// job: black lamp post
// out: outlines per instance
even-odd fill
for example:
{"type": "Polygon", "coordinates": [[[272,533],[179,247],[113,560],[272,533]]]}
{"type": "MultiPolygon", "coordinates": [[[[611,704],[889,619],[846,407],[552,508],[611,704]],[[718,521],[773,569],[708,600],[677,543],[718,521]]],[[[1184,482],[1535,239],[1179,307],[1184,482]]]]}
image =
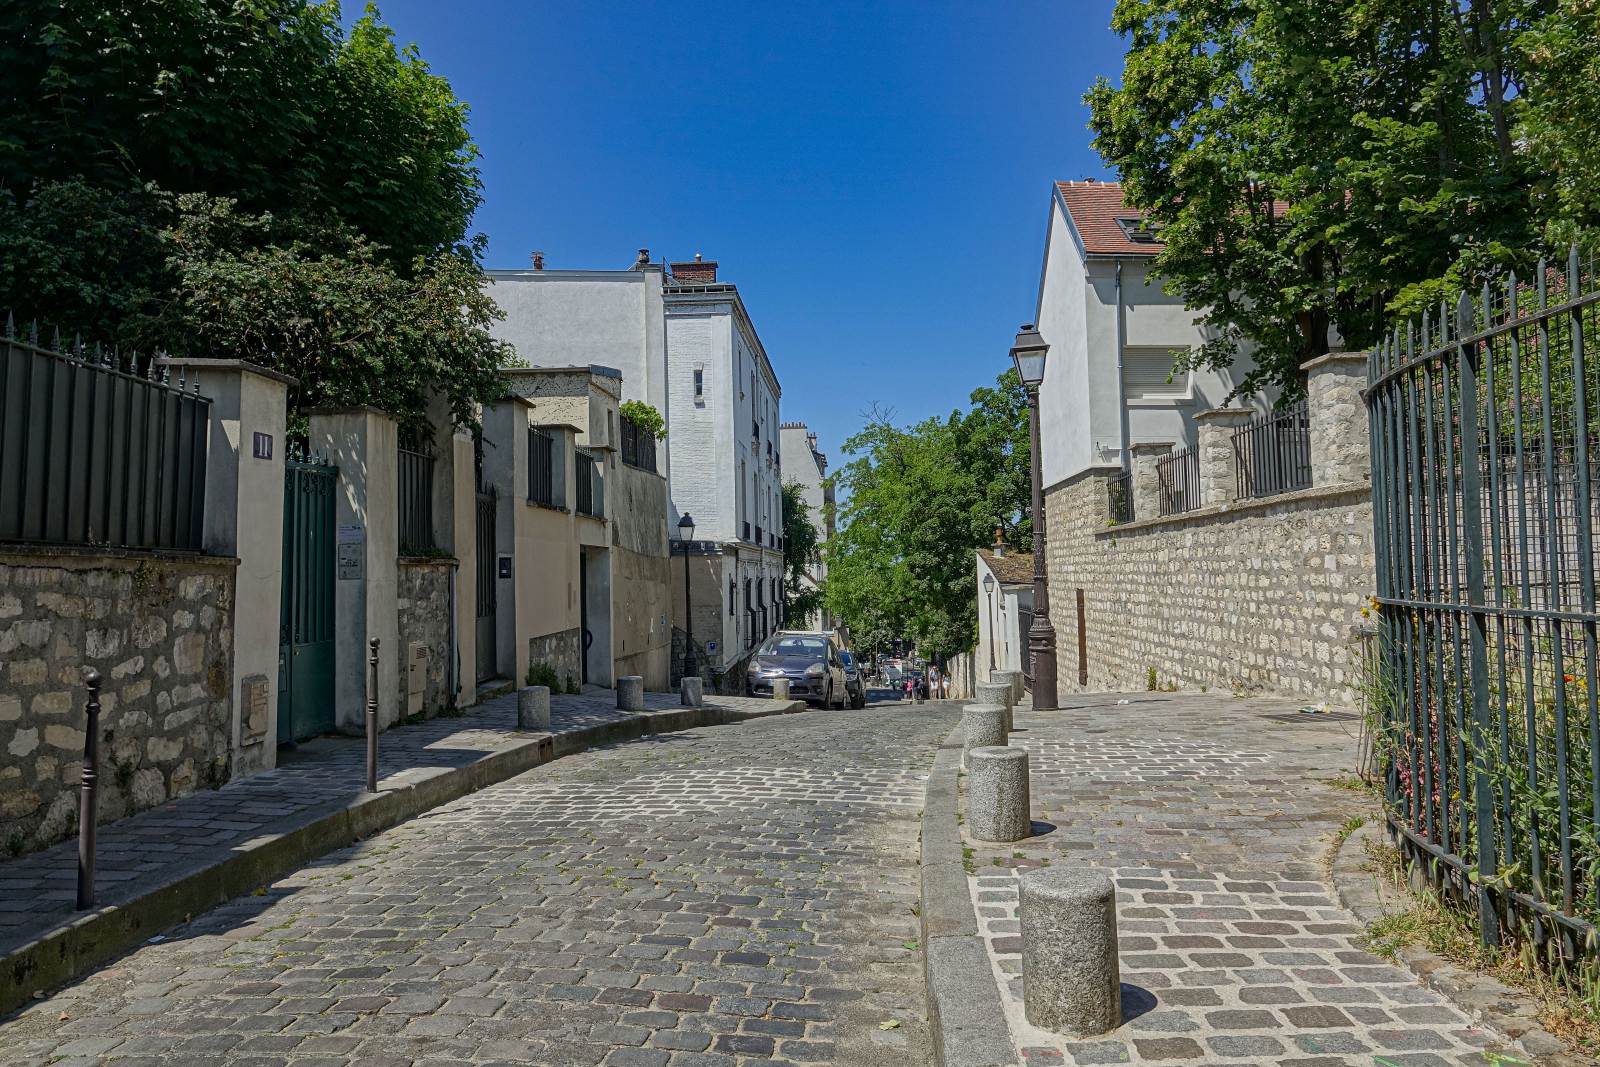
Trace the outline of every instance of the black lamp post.
{"type": "Polygon", "coordinates": [[[691,515],[685,511],[678,523],[679,538],[684,548],[685,594],[685,645],[682,674],[685,678],[696,674],[693,642],[690,587],[690,573],[689,556],[695,525],[691,515]]]}
{"type": "Polygon", "coordinates": [[[1020,379],[1027,393],[1030,419],[1034,586],[1033,619],[1028,637],[1033,678],[1033,706],[1035,710],[1053,710],[1057,709],[1056,636],[1049,618],[1048,588],[1045,561],[1046,536],[1040,461],[1040,428],[1038,390],[1044,376],[1048,347],[1033,324],[1025,324],[1021,328],[1010,351],[1020,379]]]}
{"type": "Polygon", "coordinates": [[[989,650],[990,672],[996,671],[996,665],[994,651],[994,627],[993,604],[993,593],[995,582],[993,574],[984,574],[983,583],[988,606],[989,636],[989,650]]]}

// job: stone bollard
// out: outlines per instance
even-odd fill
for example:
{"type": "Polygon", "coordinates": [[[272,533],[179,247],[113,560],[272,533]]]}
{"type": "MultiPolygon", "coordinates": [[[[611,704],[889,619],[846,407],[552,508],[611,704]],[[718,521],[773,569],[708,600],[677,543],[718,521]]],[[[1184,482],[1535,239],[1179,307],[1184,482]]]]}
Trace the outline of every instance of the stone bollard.
{"type": "Polygon", "coordinates": [[[968,753],[969,767],[966,820],[967,831],[974,839],[990,842],[1010,842],[1027,838],[1031,833],[1028,756],[1024,749],[1005,747],[976,747],[968,753]]]}
{"type": "Polygon", "coordinates": [[[962,710],[963,739],[962,770],[969,770],[969,754],[974,748],[1004,746],[1008,743],[1005,729],[1006,711],[1003,705],[984,703],[966,705],[962,710]]]}
{"type": "Polygon", "coordinates": [[[550,687],[545,686],[527,686],[519,689],[517,697],[517,723],[519,729],[549,731],[551,723],[550,687]]]}
{"type": "Polygon", "coordinates": [[[680,696],[682,705],[690,707],[700,707],[704,705],[704,679],[698,676],[686,676],[680,679],[680,696]]]}
{"type": "Polygon", "coordinates": [[[1091,868],[1052,867],[1027,870],[1020,877],[1020,921],[1023,949],[1023,985],[1025,1013],[1028,1023],[1053,1031],[1086,1038],[1116,1029],[1121,1020],[1119,972],[1114,883],[1106,872],[1091,868]]]}
{"type": "Polygon", "coordinates": [[[1012,670],[990,672],[990,683],[996,683],[1005,682],[1012,687],[1012,697],[1008,705],[1015,706],[1021,699],[1024,692],[1024,679],[1021,671],[1012,670]]]}
{"type": "Polygon", "coordinates": [[[976,701],[980,704],[1004,706],[1007,733],[1014,730],[1012,686],[1007,682],[990,682],[977,685],[976,701]]]}
{"type": "Polygon", "coordinates": [[[772,685],[772,698],[776,700],[786,700],[790,699],[790,681],[786,678],[778,678],[773,680],[772,685]]]}
{"type": "Polygon", "coordinates": [[[621,710],[632,712],[641,712],[645,711],[643,680],[641,676],[624,676],[617,679],[617,707],[621,710]]]}

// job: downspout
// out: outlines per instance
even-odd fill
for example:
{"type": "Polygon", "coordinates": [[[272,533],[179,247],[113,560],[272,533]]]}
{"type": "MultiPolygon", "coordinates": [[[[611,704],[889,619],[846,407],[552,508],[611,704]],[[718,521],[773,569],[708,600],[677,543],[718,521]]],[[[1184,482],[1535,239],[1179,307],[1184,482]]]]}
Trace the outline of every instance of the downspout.
{"type": "Polygon", "coordinates": [[[1118,257],[1115,262],[1116,322],[1116,355],[1119,413],[1119,447],[1121,468],[1126,473],[1131,472],[1129,420],[1124,360],[1125,342],[1125,321],[1122,274],[1124,265],[1118,257]]]}

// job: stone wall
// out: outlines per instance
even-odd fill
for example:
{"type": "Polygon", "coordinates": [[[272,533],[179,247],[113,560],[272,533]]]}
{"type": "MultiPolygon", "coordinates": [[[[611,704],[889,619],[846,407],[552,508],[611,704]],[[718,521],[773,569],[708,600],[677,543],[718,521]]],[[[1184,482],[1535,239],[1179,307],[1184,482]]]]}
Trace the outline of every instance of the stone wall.
{"type": "Polygon", "coordinates": [[[450,579],[455,560],[438,558],[403,558],[399,561],[397,598],[400,644],[397,655],[389,658],[399,677],[402,713],[406,713],[409,696],[409,671],[412,644],[420,643],[425,650],[423,704],[422,715],[431,717],[452,705],[451,679],[451,648],[450,579]]]}
{"type": "Polygon", "coordinates": [[[76,832],[77,792],[85,737],[83,667],[94,666],[103,676],[98,814],[103,823],[228,780],[232,721],[232,640],[235,581],[235,560],[52,548],[48,553],[0,550],[0,856],[47,846],[76,832]]]}
{"type": "MultiPolygon", "coordinates": [[[[572,628],[567,630],[535,637],[529,638],[529,662],[533,664],[546,663],[555,669],[563,684],[578,684],[582,679],[581,628],[572,628]]],[[[520,686],[524,680],[519,678],[517,682],[520,686]]]]}

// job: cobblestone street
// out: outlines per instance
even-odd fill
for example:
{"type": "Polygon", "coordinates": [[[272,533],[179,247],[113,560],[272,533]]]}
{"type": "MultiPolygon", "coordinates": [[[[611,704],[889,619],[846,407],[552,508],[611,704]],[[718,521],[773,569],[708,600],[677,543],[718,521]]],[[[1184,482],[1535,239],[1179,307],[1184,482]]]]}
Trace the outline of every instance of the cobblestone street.
{"type": "Polygon", "coordinates": [[[716,1067],[773,1062],[924,1063],[929,1056],[917,938],[917,817],[934,751],[959,714],[954,703],[787,716],[649,738],[562,759],[419,817],[189,922],[0,1024],[0,1062],[7,1064],[283,1065],[612,1064],[621,1067],[716,1067]]]}

